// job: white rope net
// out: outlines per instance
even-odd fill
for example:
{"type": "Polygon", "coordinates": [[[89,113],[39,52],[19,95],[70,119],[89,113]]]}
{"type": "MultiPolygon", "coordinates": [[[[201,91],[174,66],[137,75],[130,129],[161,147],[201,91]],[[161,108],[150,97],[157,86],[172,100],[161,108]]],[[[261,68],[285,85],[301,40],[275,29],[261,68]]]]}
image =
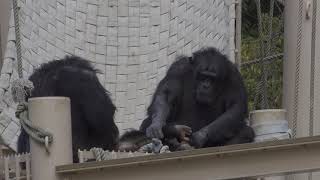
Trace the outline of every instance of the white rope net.
{"type": "MultiPolygon", "coordinates": [[[[116,121],[120,131],[130,128],[137,128],[145,116],[145,111],[156,86],[176,56],[180,54],[190,55],[194,51],[205,46],[214,46],[230,57],[234,62],[235,46],[234,38],[235,32],[235,0],[230,0],[19,0],[18,4],[20,8],[20,15],[21,50],[23,65],[23,75],[25,79],[33,72],[34,68],[45,62],[63,57],[67,54],[74,54],[90,60],[103,74],[98,75],[101,82],[112,95],[113,100],[117,107],[116,121]]],[[[12,14],[11,18],[7,46],[0,76],[0,134],[8,145],[15,150],[17,138],[20,130],[20,125],[14,114],[16,106],[11,95],[11,82],[18,79],[16,56],[14,23],[12,14]]]]}

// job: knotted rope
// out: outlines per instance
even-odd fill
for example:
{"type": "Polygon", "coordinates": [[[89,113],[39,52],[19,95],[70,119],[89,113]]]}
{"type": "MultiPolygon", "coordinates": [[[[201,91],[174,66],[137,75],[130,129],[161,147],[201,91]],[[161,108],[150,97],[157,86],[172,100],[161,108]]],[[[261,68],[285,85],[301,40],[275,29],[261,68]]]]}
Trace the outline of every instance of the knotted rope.
{"type": "Polygon", "coordinates": [[[13,100],[17,103],[19,103],[16,110],[15,115],[20,121],[21,127],[25,130],[27,134],[37,142],[45,145],[46,151],[49,152],[49,144],[53,141],[53,137],[52,134],[32,124],[32,123],[28,118],[28,105],[26,102],[26,98],[30,95],[33,88],[33,83],[28,80],[22,79],[18,79],[12,82],[12,92],[13,100]]]}
{"type": "MultiPolygon", "coordinates": [[[[145,154],[146,155],[150,153],[155,154],[159,154],[163,153],[170,152],[169,147],[165,145],[162,144],[161,140],[157,139],[152,139],[152,142],[143,146],[136,152],[129,152],[129,158],[131,153],[133,157],[138,155],[140,156],[145,154]]],[[[91,148],[90,150],[93,154],[95,160],[98,161],[114,159],[117,159],[117,156],[119,156],[119,153],[124,153],[122,152],[106,151],[101,148],[91,148]]]]}

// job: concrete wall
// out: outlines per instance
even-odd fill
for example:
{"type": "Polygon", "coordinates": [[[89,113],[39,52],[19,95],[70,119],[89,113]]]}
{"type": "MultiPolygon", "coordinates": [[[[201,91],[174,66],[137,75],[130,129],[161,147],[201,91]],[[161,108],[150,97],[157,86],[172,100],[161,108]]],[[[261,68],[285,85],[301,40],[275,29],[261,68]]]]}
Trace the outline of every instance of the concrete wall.
{"type": "Polygon", "coordinates": [[[315,135],[320,135],[320,123],[319,119],[320,105],[320,98],[319,94],[320,88],[320,81],[319,77],[320,69],[320,55],[318,50],[320,46],[320,18],[318,17],[320,13],[320,6],[319,2],[316,4],[311,3],[311,7],[309,12],[310,18],[305,17],[307,13],[305,8],[302,8],[301,32],[300,37],[298,31],[299,13],[299,6],[298,1],[288,2],[286,4],[285,35],[285,50],[284,73],[284,100],[283,98],[284,106],[288,111],[287,118],[292,128],[296,130],[297,137],[301,137],[315,135]],[[298,109],[296,113],[296,119],[294,121],[295,115],[295,80],[298,88],[297,96],[299,97],[296,100],[298,109]],[[299,68],[299,75],[297,81],[296,80],[297,68],[297,64],[299,68]],[[315,15],[313,15],[313,7],[315,15]],[[295,124],[296,121],[296,128],[294,128],[295,124]]]}

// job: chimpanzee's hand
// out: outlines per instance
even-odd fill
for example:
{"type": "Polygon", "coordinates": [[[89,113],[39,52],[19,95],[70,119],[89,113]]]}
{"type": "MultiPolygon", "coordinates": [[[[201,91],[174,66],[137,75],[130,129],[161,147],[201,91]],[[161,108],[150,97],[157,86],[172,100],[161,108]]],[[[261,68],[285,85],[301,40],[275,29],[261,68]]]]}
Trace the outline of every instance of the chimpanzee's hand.
{"type": "Polygon", "coordinates": [[[155,138],[162,139],[164,137],[162,129],[164,125],[164,124],[156,122],[153,123],[146,129],[146,133],[147,137],[151,138],[155,138]]]}
{"type": "Polygon", "coordinates": [[[191,139],[191,145],[195,147],[196,148],[200,148],[204,147],[205,143],[208,141],[207,132],[203,130],[200,130],[192,134],[191,139]]]}
{"type": "Polygon", "coordinates": [[[174,125],[174,129],[175,133],[174,132],[176,139],[177,137],[180,142],[184,141],[189,142],[190,140],[189,138],[192,133],[192,129],[189,127],[185,125],[174,125]]]}

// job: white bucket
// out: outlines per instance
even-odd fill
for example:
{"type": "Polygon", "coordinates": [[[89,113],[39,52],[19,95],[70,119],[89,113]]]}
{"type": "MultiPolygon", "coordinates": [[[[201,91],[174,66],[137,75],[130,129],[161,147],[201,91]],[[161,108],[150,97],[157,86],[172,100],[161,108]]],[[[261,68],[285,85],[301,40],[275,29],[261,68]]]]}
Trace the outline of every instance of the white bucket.
{"type": "MultiPolygon", "coordinates": [[[[254,142],[259,142],[276,140],[287,139],[291,138],[291,131],[288,126],[288,123],[286,119],[286,110],[282,109],[266,109],[262,110],[257,110],[250,112],[249,123],[251,127],[252,127],[254,131],[256,136],[254,140],[254,142]]],[[[269,177],[259,178],[257,179],[264,180],[286,180],[285,176],[271,176],[269,177]]]]}
{"type": "Polygon", "coordinates": [[[282,109],[267,109],[263,110],[257,110],[250,112],[250,117],[249,119],[250,125],[253,129],[256,135],[255,140],[255,142],[260,142],[270,140],[274,140],[287,139],[291,137],[291,131],[288,126],[288,123],[285,117],[286,117],[286,110],[282,109]]]}

